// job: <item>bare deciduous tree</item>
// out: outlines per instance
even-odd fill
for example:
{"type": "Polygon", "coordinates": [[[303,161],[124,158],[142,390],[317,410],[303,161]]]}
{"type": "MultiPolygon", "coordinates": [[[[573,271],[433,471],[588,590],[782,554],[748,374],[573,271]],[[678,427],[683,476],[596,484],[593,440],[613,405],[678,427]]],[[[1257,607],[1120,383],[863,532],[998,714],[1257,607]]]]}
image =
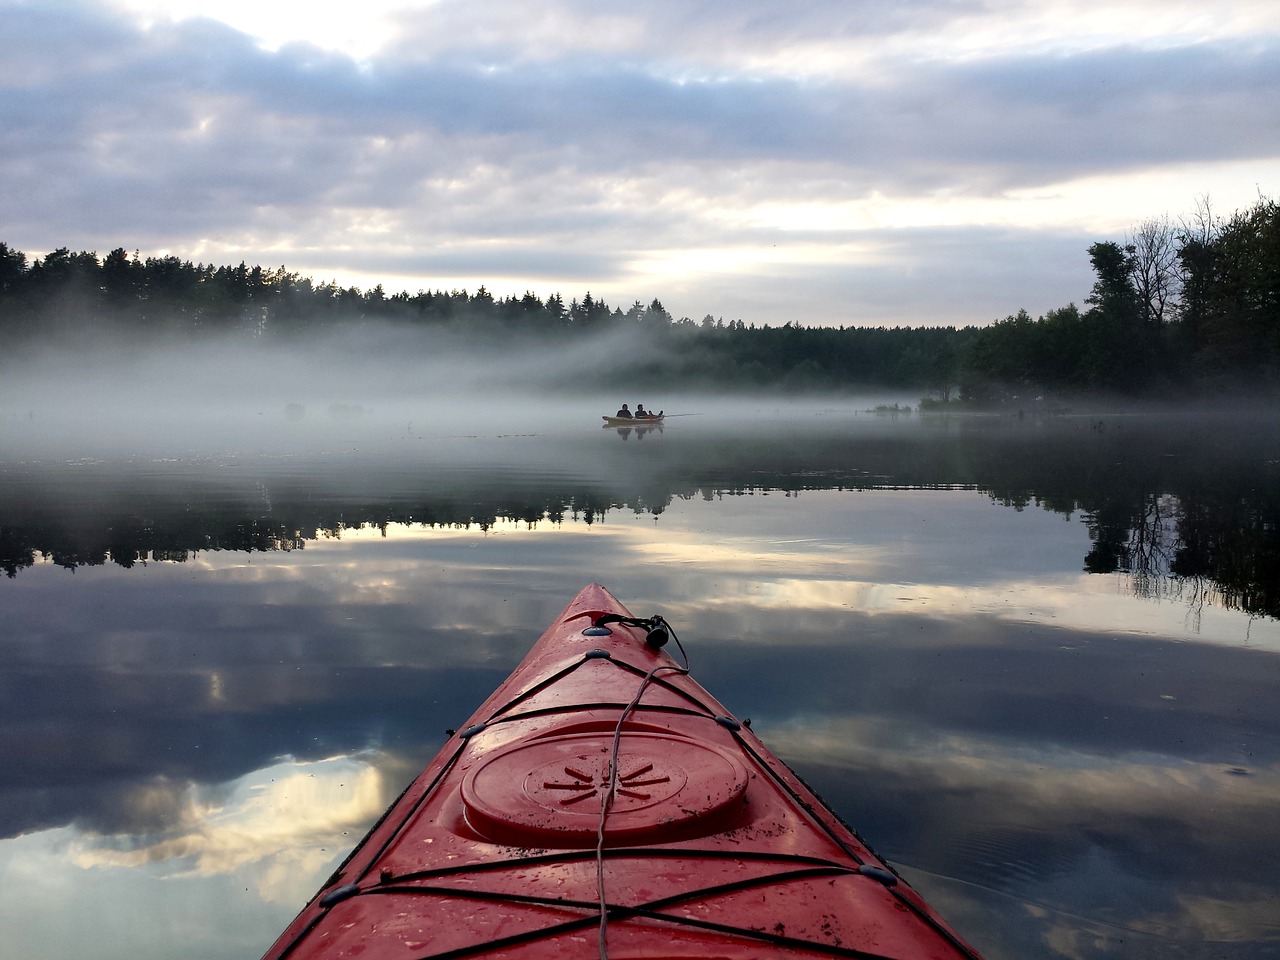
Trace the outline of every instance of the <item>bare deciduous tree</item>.
{"type": "Polygon", "coordinates": [[[1159,327],[1167,320],[1166,314],[1178,293],[1180,282],[1178,251],[1178,233],[1166,214],[1143,221],[1131,233],[1127,247],[1133,258],[1133,282],[1144,324],[1149,327],[1159,327]]]}

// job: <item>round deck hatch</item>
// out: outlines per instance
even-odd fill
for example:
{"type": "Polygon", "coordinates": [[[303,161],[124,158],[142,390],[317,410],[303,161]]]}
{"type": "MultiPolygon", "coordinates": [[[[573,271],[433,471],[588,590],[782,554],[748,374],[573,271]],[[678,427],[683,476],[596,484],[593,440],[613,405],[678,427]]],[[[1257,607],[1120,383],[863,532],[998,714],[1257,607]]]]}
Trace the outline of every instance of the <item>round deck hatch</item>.
{"type": "MultiPolygon", "coordinates": [[[[595,844],[605,792],[613,737],[610,732],[589,732],[546,738],[496,754],[466,774],[461,789],[467,817],[472,826],[495,842],[524,846],[574,847],[595,844]]],[[[748,782],[745,768],[736,757],[715,747],[672,734],[648,731],[624,732],[619,753],[617,787],[605,826],[605,839],[609,845],[653,843],[671,839],[673,831],[685,836],[719,829],[721,816],[744,794],[748,782]]]]}

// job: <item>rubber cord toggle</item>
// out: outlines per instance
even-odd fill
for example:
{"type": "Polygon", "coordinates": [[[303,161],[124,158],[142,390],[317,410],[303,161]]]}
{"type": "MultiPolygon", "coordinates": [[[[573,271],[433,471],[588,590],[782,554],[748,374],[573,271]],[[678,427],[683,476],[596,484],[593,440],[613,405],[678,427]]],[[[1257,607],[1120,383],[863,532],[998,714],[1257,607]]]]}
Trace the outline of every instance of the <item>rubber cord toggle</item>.
{"type": "Polygon", "coordinates": [[[355,884],[346,884],[333,889],[320,898],[319,903],[320,906],[326,908],[357,895],[360,891],[359,887],[355,884]]]}
{"type": "Polygon", "coordinates": [[[654,650],[661,649],[671,639],[672,631],[664,618],[659,615],[646,619],[627,617],[617,614],[603,614],[595,619],[592,626],[583,631],[584,635],[597,636],[609,633],[606,624],[615,623],[642,628],[646,631],[646,644],[654,650]]]}
{"type": "Polygon", "coordinates": [[[859,874],[876,880],[887,887],[892,887],[898,885],[898,878],[891,872],[883,868],[868,864],[863,864],[858,869],[859,874]]]}
{"type": "Polygon", "coordinates": [[[652,624],[647,631],[645,643],[656,651],[666,645],[670,638],[670,631],[664,619],[656,615],[652,620],[652,624]]]}

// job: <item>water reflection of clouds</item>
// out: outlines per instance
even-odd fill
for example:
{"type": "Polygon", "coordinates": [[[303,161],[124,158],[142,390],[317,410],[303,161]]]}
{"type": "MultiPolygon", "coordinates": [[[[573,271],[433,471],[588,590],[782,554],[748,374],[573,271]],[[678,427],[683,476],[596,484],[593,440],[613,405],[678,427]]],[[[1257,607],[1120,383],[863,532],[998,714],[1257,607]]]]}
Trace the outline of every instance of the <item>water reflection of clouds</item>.
{"type": "MultiPolygon", "coordinates": [[[[92,894],[117,904],[145,878],[166,880],[172,916],[202,916],[202,902],[248,886],[256,899],[236,906],[273,935],[368,822],[417,768],[385,753],[360,754],[373,743],[425,763],[446,727],[461,723],[581,584],[601,580],[639,614],[664,613],[690,648],[698,677],[733,710],[756,718],[758,731],[890,857],[1015,898],[1016,910],[1045,910],[1030,947],[1003,955],[1040,955],[1052,941],[1068,955],[1094,958],[1100,951],[1079,938],[1097,919],[1194,938],[1272,936],[1253,907],[1280,884],[1267,855],[1280,847],[1267,805],[1280,790],[1272,661],[1277,624],[1205,607],[1197,631],[1182,603],[1136,599],[1121,577],[1082,574],[1086,529],[1043,511],[1010,512],[969,491],[823,492],[673,502],[659,517],[613,511],[603,523],[502,521],[484,529],[401,525],[349,529],[286,553],[201,552],[184,563],[82,568],[75,574],[44,564],[6,585],[10,634],[0,645],[13,695],[2,710],[9,784],[0,787],[5,829],[41,831],[0,845],[5,890],[24,882],[36,855],[63,892],[35,885],[0,906],[0,921],[29,931],[38,889],[62,904],[86,895],[85,875],[120,881],[92,894]]],[[[981,897],[972,890],[941,907],[965,929],[1003,931],[1012,925],[997,909],[971,925],[961,920],[981,897]]]]}
{"type": "MultiPolygon", "coordinates": [[[[370,758],[339,757],[313,762],[281,761],[225,784],[211,787],[190,783],[181,786],[181,805],[142,834],[82,832],[68,843],[67,861],[83,869],[148,869],[155,876],[205,876],[246,871],[255,879],[255,891],[267,901],[295,904],[311,893],[311,880],[352,846],[370,820],[383,810],[391,798],[379,768],[370,758]]],[[[144,807],[154,804],[145,786],[134,791],[134,801],[144,807]]],[[[168,804],[169,785],[156,785],[168,804]]]]}
{"type": "MultiPolygon", "coordinates": [[[[1018,800],[1004,810],[1028,826],[1078,817],[1083,809],[1099,811],[1105,808],[1184,811],[1200,804],[1200,796],[1245,810],[1265,810],[1280,790],[1280,765],[1268,764],[1242,773],[1219,762],[1200,762],[1173,756],[1140,751],[1105,755],[1066,745],[1025,742],[1015,745],[1003,739],[905,727],[886,716],[844,716],[799,714],[768,728],[769,744],[798,763],[857,769],[886,768],[911,776],[927,776],[942,791],[958,797],[998,785],[1002,792],[1014,788],[1018,800]]],[[[1248,816],[1237,821],[1255,827],[1248,816]]],[[[1092,816],[1101,827],[1107,818],[1092,816]]],[[[1267,827],[1280,833],[1280,824],[1267,827]]]]}
{"type": "Polygon", "coordinates": [[[1005,621],[1041,624],[1088,633],[1111,632],[1159,637],[1180,636],[1200,642],[1224,643],[1280,652],[1280,622],[1251,619],[1237,611],[1207,606],[1190,617],[1186,606],[1175,601],[1136,600],[1126,588],[1123,577],[1064,573],[1055,577],[1009,578],[996,584],[960,586],[919,583],[902,584],[823,578],[825,563],[807,569],[805,579],[776,578],[764,584],[758,580],[742,581],[738,592],[722,591],[709,607],[732,607],[741,605],[782,610],[855,610],[866,616],[907,613],[942,618],[989,616],[1005,621]]]}
{"type": "MultiPolygon", "coordinates": [[[[487,588],[545,569],[551,555],[570,567],[574,556],[598,555],[602,565],[581,564],[588,579],[598,570],[616,569],[618,591],[629,583],[679,580],[658,597],[669,603],[690,597],[705,608],[780,607],[792,609],[850,608],[869,614],[909,610],[947,617],[979,614],[1090,631],[1108,630],[1226,642],[1280,650],[1280,622],[1254,619],[1209,603],[1190,609],[1176,598],[1136,601],[1128,577],[1083,574],[1078,560],[1088,540],[1084,527],[1048,513],[1018,513],[993,505],[986,497],[965,491],[856,492],[820,490],[800,498],[755,496],[749,506],[728,503],[675,502],[655,524],[621,516],[608,524],[562,526],[505,521],[488,530],[397,526],[346,530],[340,542],[351,558],[341,565],[316,559],[312,576],[330,577],[329,594],[345,603],[404,601],[440,581],[472,582],[481,571],[487,588]],[[943,529],[923,538],[903,527],[928,523],[943,529]],[[718,535],[707,536],[711,511],[718,535]]],[[[336,543],[322,540],[308,550],[334,550],[336,543]]]]}
{"type": "MultiPolygon", "coordinates": [[[[965,876],[970,900],[1007,898],[1043,918],[1042,942],[1062,944],[1080,936],[1084,912],[1106,937],[1123,939],[1123,930],[1161,940],[1262,942],[1280,939],[1273,894],[1280,870],[1263,852],[1280,846],[1280,827],[1269,814],[1280,786],[1280,766],[1270,764],[1240,777],[1217,763],[1194,762],[1168,755],[1107,756],[1068,748],[1011,747],[1008,742],[936,731],[907,731],[887,718],[802,715],[767,730],[768,741],[863,828],[894,843],[880,851],[902,865],[933,877],[965,876]],[[900,805],[910,811],[911,830],[883,830],[884,823],[901,816],[900,805]],[[1202,829],[1204,809],[1215,810],[1212,833],[1202,829]]],[[[1066,956],[1095,956],[1094,948],[1064,952],[1066,956]]]]}
{"type": "MultiPolygon", "coordinates": [[[[72,825],[25,834],[0,844],[0,929],[4,929],[3,955],[15,957],[92,956],[106,960],[135,960],[139,957],[216,958],[258,956],[287,919],[343,857],[402,784],[384,777],[387,756],[346,756],[308,763],[282,760],[223,785],[161,784],[156,790],[180,797],[177,813],[134,831],[104,833],[72,825]]],[[[141,789],[133,791],[136,803],[155,802],[141,789]]],[[[392,762],[392,779],[405,776],[401,764],[392,762]]]]}

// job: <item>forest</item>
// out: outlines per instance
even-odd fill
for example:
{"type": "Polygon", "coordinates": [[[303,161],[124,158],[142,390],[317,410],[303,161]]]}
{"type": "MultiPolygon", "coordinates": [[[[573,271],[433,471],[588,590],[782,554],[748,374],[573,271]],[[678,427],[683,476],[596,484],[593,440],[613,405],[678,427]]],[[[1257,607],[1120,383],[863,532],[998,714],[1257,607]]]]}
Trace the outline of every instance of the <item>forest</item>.
{"type": "Polygon", "coordinates": [[[1096,278],[1081,307],[1071,303],[1033,319],[1024,309],[983,327],[808,327],[797,321],[770,327],[713,317],[675,319],[657,298],[621,309],[587,293],[566,303],[560,294],[496,298],[486,289],[387,293],[380,284],[368,290],[316,282],[284,268],[194,264],[174,256],[144,258],[119,247],[104,256],[61,248],[35,259],[0,241],[0,355],[13,357],[29,346],[77,347],[89,342],[182,341],[225,336],[285,340],[377,323],[396,324],[491,342],[496,336],[534,352],[602,333],[630,334],[646,347],[628,360],[632,372],[655,386],[761,391],[813,392],[880,387],[921,391],[925,404],[993,405],[1033,396],[1066,399],[1087,393],[1137,398],[1172,398],[1280,393],[1280,203],[1261,197],[1253,206],[1219,218],[1202,198],[1194,214],[1177,222],[1165,216],[1143,221],[1121,242],[1097,241],[1086,250],[1096,278]]]}

